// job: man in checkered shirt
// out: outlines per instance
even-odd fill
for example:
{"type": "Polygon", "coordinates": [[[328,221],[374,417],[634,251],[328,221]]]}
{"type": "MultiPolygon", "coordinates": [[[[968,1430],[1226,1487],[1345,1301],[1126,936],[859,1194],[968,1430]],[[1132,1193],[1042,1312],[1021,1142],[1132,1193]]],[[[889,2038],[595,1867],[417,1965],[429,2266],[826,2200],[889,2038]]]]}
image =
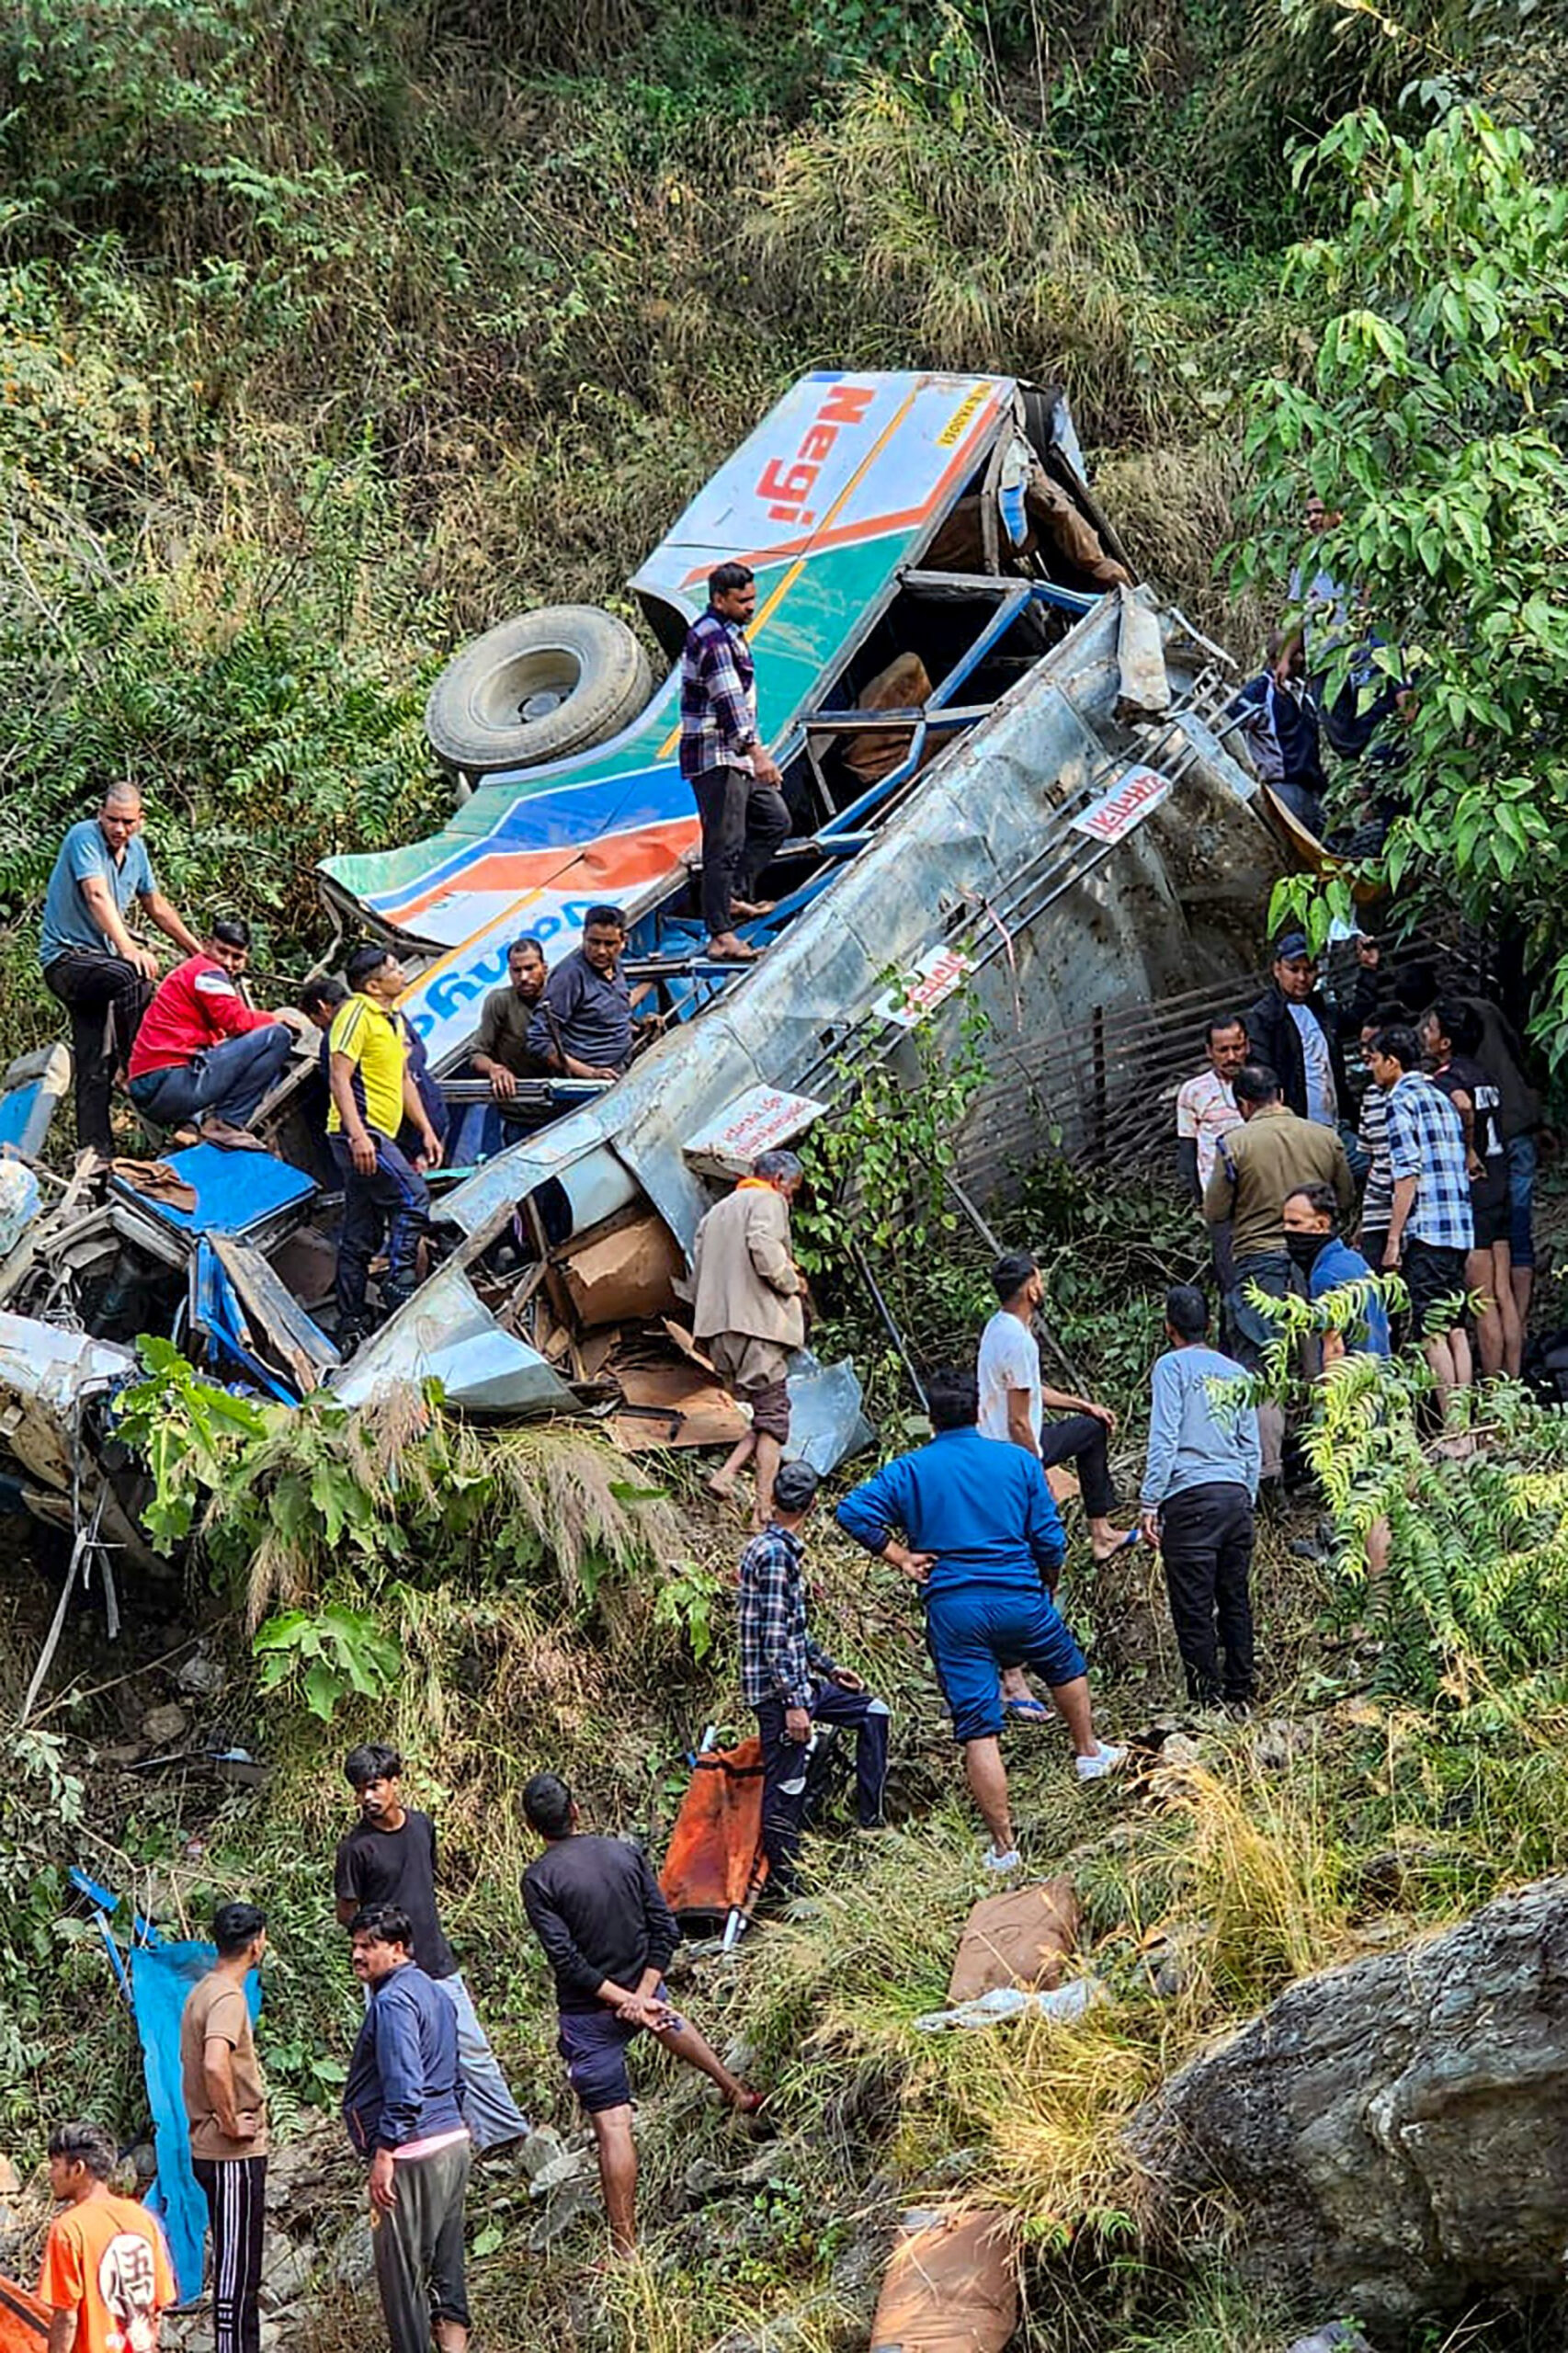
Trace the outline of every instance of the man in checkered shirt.
{"type": "Polygon", "coordinates": [[[1469,1336],[1461,1320],[1444,1302],[1464,1293],[1465,1260],[1474,1243],[1471,1191],[1462,1123],[1456,1108],[1420,1069],[1420,1046],[1413,1029],[1398,1025],[1380,1029],[1366,1050],[1369,1071],[1386,1097],[1388,1154],[1394,1191],[1382,1266],[1402,1271],[1411,1296],[1412,1311],[1446,1415],[1452,1392],[1471,1383],[1473,1370],[1469,1336]]]}
{"type": "Polygon", "coordinates": [[[835,1664],[809,1636],[801,1531],[813,1506],[820,1481],[810,1464],[796,1460],[781,1465],[775,1481],[773,1518],[746,1546],[740,1563],[739,1631],[744,1696],[757,1715],[764,1761],[763,1836],[772,1884],[790,1890],[803,1827],[810,1748],[817,1722],[855,1729],[858,1815],[862,1829],[880,1824],[891,1719],[885,1702],[869,1695],[860,1677],[835,1664]]]}
{"type": "Polygon", "coordinates": [[[758,736],[754,664],[744,631],[757,601],[755,577],[748,566],[733,561],[717,566],[709,577],[709,606],[687,631],[681,663],[679,766],[695,796],[701,823],[701,908],[710,954],[727,961],[752,961],[759,951],[736,935],[733,918],[750,919],[770,911],[772,903],[755,901],[750,894],[789,833],[790,813],[781,790],[782,774],[758,736]]]}

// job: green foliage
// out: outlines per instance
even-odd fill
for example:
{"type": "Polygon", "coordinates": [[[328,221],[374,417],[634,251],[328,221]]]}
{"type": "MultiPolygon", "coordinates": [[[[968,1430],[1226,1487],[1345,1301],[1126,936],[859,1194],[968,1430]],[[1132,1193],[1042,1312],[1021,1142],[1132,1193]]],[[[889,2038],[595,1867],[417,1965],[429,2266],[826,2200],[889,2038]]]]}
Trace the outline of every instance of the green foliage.
{"type": "MultiPolygon", "coordinates": [[[[956,1038],[926,1020],[907,1034],[916,1066],[913,1083],[892,1057],[838,1061],[834,1115],[813,1130],[801,1154],[811,1182],[810,1198],[794,1211],[792,1228],[800,1265],[810,1273],[844,1262],[851,1244],[879,1259],[892,1252],[916,1262],[957,1232],[958,1216],[947,1180],[957,1161],[958,1138],[966,1110],[987,1076],[983,1047],[988,1020],[977,999],[966,991],[960,1000],[956,1038]]],[[[888,987],[899,986],[903,976],[890,970],[888,987]]]]}
{"type": "MultiPolygon", "coordinates": [[[[1256,384],[1246,445],[1259,481],[1248,505],[1253,527],[1233,553],[1238,584],[1278,576],[1293,558],[1358,586],[1368,624],[1381,636],[1366,696],[1407,671],[1415,693],[1395,726],[1409,762],[1396,790],[1403,808],[1371,875],[1403,892],[1407,904],[1460,909],[1477,921],[1515,925],[1552,974],[1539,1026],[1555,1056],[1568,1052],[1568,961],[1560,957],[1561,917],[1568,890],[1568,632],[1556,587],[1568,541],[1568,467],[1553,421],[1568,394],[1568,300],[1558,267],[1568,194],[1534,177],[1529,141],[1469,107],[1412,142],[1372,113],[1346,119],[1297,163],[1299,177],[1344,188],[1346,207],[1336,233],[1296,247],[1283,280],[1312,337],[1313,362],[1301,379],[1276,372],[1256,384]],[[1308,550],[1301,546],[1300,507],[1311,488],[1342,518],[1308,550]]],[[[1347,681],[1358,631],[1325,647],[1321,622],[1312,655],[1331,697],[1347,681]]]]}
{"type": "MultiPolygon", "coordinates": [[[[1555,1705],[1563,1686],[1562,1628],[1568,1609],[1568,1417],[1504,1381],[1460,1394],[1485,1447],[1457,1454],[1472,1434],[1452,1429],[1435,1446],[1422,1426],[1434,1384],[1418,1350],[1391,1360],[1347,1352],[1312,1383],[1303,1443],[1335,1526],[1337,1572],[1346,1597],[1381,1643],[1375,1687],[1427,1705],[1439,1701],[1471,1728],[1531,1722],[1546,1701],[1555,1705]],[[1379,1563],[1386,1530],[1387,1567],[1379,1563]]],[[[1256,1393],[1287,1394],[1301,1342],[1329,1330],[1354,1334],[1371,1291],[1398,1298],[1397,1278],[1371,1278],[1338,1288],[1315,1303],[1251,1295],[1276,1331],[1256,1393]]]]}
{"type": "Polygon", "coordinates": [[[558,1604],[619,1643],[644,1638],[654,1628],[705,1653],[711,1642],[712,1584],[689,1561],[665,1491],[629,1482],[620,1455],[598,1439],[559,1427],[479,1431],[443,1413],[435,1390],[376,1409],[347,1409],[324,1392],[297,1408],[238,1397],[200,1379],[166,1341],[142,1340],[145,1378],[119,1400],[119,1434],[145,1459],[153,1488],[143,1518],[157,1540],[173,1545],[191,1535],[255,1629],[267,1690],[299,1672],[306,1702],[319,1714],[350,1693],[384,1691],[398,1667],[398,1630],[418,1613],[418,1596],[456,1576],[469,1588],[517,1580],[551,1593],[558,1604]],[[365,1596],[376,1597],[381,1614],[367,1620],[358,1607],[365,1596]]]}
{"type": "Polygon", "coordinates": [[[352,1692],[375,1699],[391,1688],[403,1663],[401,1649],[370,1617],[334,1603],[312,1614],[298,1610],[278,1613],[256,1631],[253,1645],[261,1661],[259,1689],[268,1696],[282,1688],[296,1688],[311,1713],[324,1722],[330,1722],[340,1702],[352,1692]]]}

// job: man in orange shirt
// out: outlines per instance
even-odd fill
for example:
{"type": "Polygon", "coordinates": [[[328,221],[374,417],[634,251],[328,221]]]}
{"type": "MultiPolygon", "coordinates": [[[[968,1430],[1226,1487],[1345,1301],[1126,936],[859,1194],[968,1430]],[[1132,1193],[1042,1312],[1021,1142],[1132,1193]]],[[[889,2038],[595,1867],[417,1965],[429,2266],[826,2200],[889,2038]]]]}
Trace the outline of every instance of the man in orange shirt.
{"type": "Polygon", "coordinates": [[[51,2311],[47,2353],[157,2353],[160,2313],[176,2301],[176,2290],[161,2231],[152,2215],[134,2200],[113,2195],[107,2185],[118,2161],[115,2144],[104,2128],[87,2121],[56,2126],[47,2143],[51,2188],[64,2208],[51,2223],[40,2275],[39,2297],[51,2311]]]}

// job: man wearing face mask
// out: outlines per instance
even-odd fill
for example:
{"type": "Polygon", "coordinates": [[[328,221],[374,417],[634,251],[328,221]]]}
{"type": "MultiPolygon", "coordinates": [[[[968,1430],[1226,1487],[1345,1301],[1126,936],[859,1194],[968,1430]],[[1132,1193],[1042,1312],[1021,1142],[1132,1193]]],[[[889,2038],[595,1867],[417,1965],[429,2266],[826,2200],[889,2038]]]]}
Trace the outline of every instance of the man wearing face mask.
{"type": "MultiPolygon", "coordinates": [[[[1331,1291],[1369,1278],[1375,1273],[1364,1256],[1343,1240],[1338,1232],[1338,1200],[1332,1185],[1313,1182],[1289,1194],[1281,1212],[1287,1249],[1294,1266],[1307,1279],[1309,1299],[1314,1303],[1331,1291]]],[[[1372,1296],[1354,1326],[1343,1333],[1324,1333],[1322,1345],[1324,1370],[1347,1351],[1388,1357],[1392,1348],[1387,1311],[1381,1298],[1372,1296]]]]}

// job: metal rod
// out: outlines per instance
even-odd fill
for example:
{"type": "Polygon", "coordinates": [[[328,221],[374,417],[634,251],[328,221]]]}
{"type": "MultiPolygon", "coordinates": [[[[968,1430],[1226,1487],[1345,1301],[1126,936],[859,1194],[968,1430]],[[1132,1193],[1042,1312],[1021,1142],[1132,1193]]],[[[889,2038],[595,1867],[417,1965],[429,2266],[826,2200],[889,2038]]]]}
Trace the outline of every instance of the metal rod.
{"type": "MultiPolygon", "coordinates": [[[[944,1171],[945,1181],[979,1235],[997,1259],[1005,1255],[1000,1239],[966,1190],[950,1171],[944,1171]]],[[[1045,1344],[1058,1367],[1075,1391],[1082,1392],[1082,1381],[1074,1365],[1045,1317],[1038,1310],[1032,1320],[1039,1338],[1045,1344]]]]}
{"type": "Polygon", "coordinates": [[[869,1291],[879,1314],[893,1342],[923,1412],[929,1410],[926,1392],[903,1336],[892,1315],[882,1292],[858,1241],[849,1236],[847,1243],[849,1254],[869,1291]]]}

